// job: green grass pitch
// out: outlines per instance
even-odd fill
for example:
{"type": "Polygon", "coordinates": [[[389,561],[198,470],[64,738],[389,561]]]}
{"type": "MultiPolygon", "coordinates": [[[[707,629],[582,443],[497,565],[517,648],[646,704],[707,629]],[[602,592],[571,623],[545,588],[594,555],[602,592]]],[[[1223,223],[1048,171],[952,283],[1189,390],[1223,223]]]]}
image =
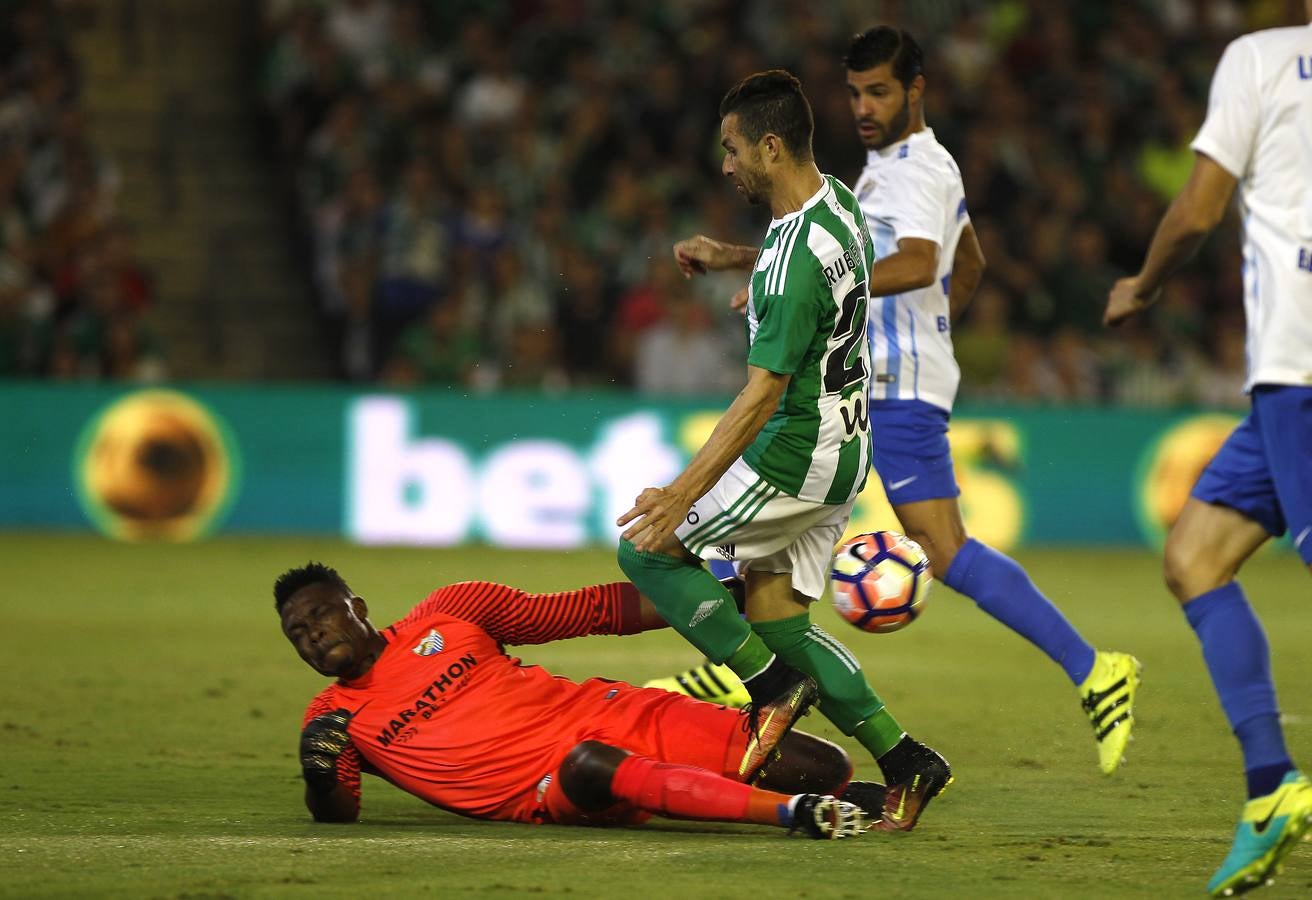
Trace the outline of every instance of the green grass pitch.
{"type": "MultiPolygon", "coordinates": [[[[271,603],[270,582],[282,569],[315,557],[336,566],[365,598],[380,627],[403,614],[433,587],[458,579],[493,578],[530,589],[556,589],[619,578],[612,554],[358,548],[329,540],[278,538],[223,539],[189,546],[132,546],[85,537],[2,535],[4,671],[0,684],[0,895],[16,897],[615,897],[1195,897],[1225,853],[1243,791],[1238,752],[1212,694],[1194,637],[1160,584],[1156,559],[1143,551],[1027,551],[1020,561],[1096,645],[1134,651],[1146,665],[1138,725],[1128,764],[1114,778],[1101,777],[1089,728],[1060,669],[950,591],[937,585],[921,622],[895,635],[864,635],[841,623],[826,604],[815,617],[856,651],[874,684],[907,728],[945,753],[958,779],[914,833],[827,844],[787,838],[774,829],[658,821],[643,828],[611,831],[474,822],[438,811],[375,779],[365,779],[363,822],[354,826],[315,826],[302,808],[295,750],[299,717],[321,680],[298,660],[280,634],[271,603]]],[[[1312,719],[1309,584],[1295,556],[1271,554],[1253,561],[1243,580],[1267,626],[1292,752],[1308,761],[1312,719]]],[[[697,658],[676,634],[666,632],[626,638],[591,638],[522,650],[524,658],[570,676],[602,675],[639,681],[683,667],[697,658]]],[[[1296,850],[1271,899],[1312,895],[1312,847],[1296,850]]],[[[801,727],[840,740],[816,712],[801,727]]],[[[865,776],[878,770],[843,738],[865,776]]]]}

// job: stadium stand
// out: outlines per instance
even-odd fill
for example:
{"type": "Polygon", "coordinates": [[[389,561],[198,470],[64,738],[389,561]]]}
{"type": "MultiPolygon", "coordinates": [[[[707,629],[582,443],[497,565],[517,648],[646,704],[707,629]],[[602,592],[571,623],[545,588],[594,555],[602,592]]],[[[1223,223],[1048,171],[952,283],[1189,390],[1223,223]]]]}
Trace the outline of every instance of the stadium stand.
{"type": "MultiPolygon", "coordinates": [[[[781,64],[799,72],[817,111],[817,156],[823,169],[851,180],[863,162],[847,109],[838,54],[847,35],[868,23],[867,4],[842,4],[839,16],[815,16],[802,6],[774,2],[653,4],[274,0],[265,4],[266,47],[263,92],[311,247],[320,309],[336,326],[340,370],[350,378],[396,383],[623,385],[664,392],[734,384],[739,325],[725,307],[733,281],[672,279],[666,259],[672,238],[697,230],[750,242],[761,224],[719,183],[715,104],[724,89],[745,72],[781,64]],[[656,358],[680,361],[699,375],[679,381],[656,358]]],[[[1282,15],[1280,4],[1175,3],[882,3],[884,15],[919,31],[929,53],[929,122],[962,162],[971,212],[991,263],[985,283],[957,338],[968,395],[976,399],[1148,405],[1238,404],[1243,362],[1235,254],[1216,254],[1212,263],[1173,283],[1166,301],[1129,341],[1104,341],[1099,320],[1107,288],[1116,275],[1136,269],[1150,229],[1190,164],[1189,141],[1202,116],[1212,63],[1229,37],[1282,15]]]]}
{"type": "MultiPolygon", "coordinates": [[[[1135,267],[1164,203],[1187,173],[1213,61],[1235,33],[1284,21],[1284,0],[1089,4],[959,0],[839,4],[831,17],[776,1],[613,4],[579,0],[247,0],[192,15],[170,3],[37,1],[12,5],[4,16],[4,158],[0,160],[0,369],[4,374],[97,377],[336,377],[399,386],[457,384],[471,388],[624,386],[655,393],[730,390],[740,381],[741,322],[726,304],[737,285],[731,276],[682,281],[667,262],[671,240],[697,230],[750,243],[763,224],[720,181],[715,104],[741,73],[777,64],[798,71],[817,111],[816,153],[823,169],[851,181],[862,165],[837,58],[849,34],[879,17],[914,29],[928,50],[928,121],[962,164],[970,209],[990,264],[978,296],[956,334],[965,398],[1036,403],[1240,406],[1243,355],[1237,254],[1207,254],[1204,264],[1172,282],[1167,297],[1127,340],[1106,340],[1098,323],[1107,285],[1135,267]],[[97,19],[98,42],[78,42],[100,74],[108,41],[128,66],[145,34],[159,46],[196,44],[196,60],[178,50],[135,70],[133,84],[172,74],[147,102],[108,100],[87,125],[80,61],[61,22],[97,19]],[[265,121],[263,151],[250,149],[250,80],[265,121]],[[120,171],[90,134],[127,154],[120,171]],[[239,52],[243,27],[256,35],[253,57],[239,52]],[[291,210],[294,237],[286,236],[279,199],[291,210]],[[166,369],[154,320],[172,347],[166,369]],[[274,352],[296,341],[304,355],[274,352]]],[[[1233,245],[1235,221],[1213,240],[1233,245]]]]}
{"type": "Polygon", "coordinates": [[[0,376],[45,376],[55,379],[103,379],[157,381],[166,374],[162,351],[148,317],[155,300],[151,278],[137,262],[131,229],[119,217],[118,204],[123,179],[115,164],[102,153],[89,128],[83,100],[83,73],[68,38],[67,21],[90,12],[90,3],[29,2],[8,4],[0,12],[0,376]]]}

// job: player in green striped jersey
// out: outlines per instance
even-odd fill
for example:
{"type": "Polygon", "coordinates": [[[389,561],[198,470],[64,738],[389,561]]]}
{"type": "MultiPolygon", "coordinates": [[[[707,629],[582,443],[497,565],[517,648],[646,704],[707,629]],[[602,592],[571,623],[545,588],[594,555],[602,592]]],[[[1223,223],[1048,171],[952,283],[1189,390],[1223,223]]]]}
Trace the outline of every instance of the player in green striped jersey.
{"type": "MultiPolygon", "coordinates": [[[[840,540],[867,472],[870,440],[866,405],[871,367],[866,339],[867,275],[873,261],[871,241],[856,199],[842,183],[818,172],[811,150],[813,116],[796,78],[780,69],[748,76],[727,94],[720,107],[725,173],[749,202],[769,206],[773,218],[759,253],[755,252],[748,307],[748,382],[684,471],[666,488],[647,488],[617,523],[627,525],[619,549],[620,566],[670,623],[712,661],[727,663],[751,693],[754,735],[739,770],[746,779],[758,774],[783,734],[817,697],[826,716],[869,749],[891,781],[882,827],[908,829],[952,776],[941,757],[907,736],[870,687],[851,652],[809,620],[809,605],[823,593],[834,545],[840,540]],[[731,596],[700,563],[705,558],[741,559],[747,580],[746,623],[739,617],[731,596]]],[[[715,245],[724,252],[699,257],[710,269],[740,265],[743,248],[715,245]]]]}

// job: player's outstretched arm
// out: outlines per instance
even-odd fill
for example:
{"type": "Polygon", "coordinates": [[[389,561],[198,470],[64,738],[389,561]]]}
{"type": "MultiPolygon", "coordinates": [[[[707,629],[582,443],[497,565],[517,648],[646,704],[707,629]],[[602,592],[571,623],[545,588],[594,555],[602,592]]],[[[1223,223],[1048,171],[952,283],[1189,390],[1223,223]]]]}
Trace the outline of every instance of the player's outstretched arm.
{"type": "Polygon", "coordinates": [[[639,496],[634,506],[616,521],[619,526],[630,525],[622,536],[633,543],[639,552],[658,552],[667,544],[695,501],[704,495],[753,441],[775,411],[791,377],[749,364],[748,382],[719,421],[706,443],[695,455],[683,472],[667,488],[646,488],[639,496]]]}
{"type": "Polygon", "coordinates": [[[1238,180],[1218,163],[1202,153],[1197,153],[1189,180],[1164,215],[1155,232],[1139,275],[1118,280],[1110,291],[1104,318],[1104,325],[1115,326],[1156,301],[1166,280],[1194,255],[1206,237],[1221,222],[1238,180]]]}
{"type": "Polygon", "coordinates": [[[439,613],[475,624],[500,643],[514,645],[540,644],[587,635],[626,635],[668,626],[653,605],[639,594],[638,589],[628,582],[614,582],[555,592],[534,593],[492,582],[465,582],[444,587],[435,592],[400,624],[439,613]]]}
{"type": "Polygon", "coordinates": [[[971,224],[967,222],[958,241],[954,255],[949,287],[949,313],[951,321],[955,322],[969,304],[982,278],[986,265],[985,257],[975,232],[971,224]]]}
{"type": "Polygon", "coordinates": [[[758,252],[758,248],[721,242],[702,235],[676,242],[673,249],[675,260],[685,278],[690,278],[695,274],[703,274],[709,271],[736,269],[750,271],[758,252]]]}
{"type": "Polygon", "coordinates": [[[315,717],[308,722],[301,733],[299,754],[303,777],[306,783],[305,803],[315,820],[321,822],[348,823],[357,821],[359,813],[358,777],[358,756],[347,730],[352,714],[340,708],[315,717]],[[356,782],[353,790],[349,780],[353,777],[356,782]]]}

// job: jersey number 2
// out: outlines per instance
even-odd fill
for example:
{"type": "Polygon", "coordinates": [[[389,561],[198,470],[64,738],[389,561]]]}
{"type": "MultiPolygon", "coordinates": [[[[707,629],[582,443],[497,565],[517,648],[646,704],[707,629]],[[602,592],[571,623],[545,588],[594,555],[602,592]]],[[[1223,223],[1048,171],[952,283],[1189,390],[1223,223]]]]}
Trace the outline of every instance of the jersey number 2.
{"type": "Polygon", "coordinates": [[[865,331],[867,298],[864,283],[859,283],[843,298],[831,340],[841,341],[839,345],[829,352],[824,365],[823,388],[827,394],[839,393],[854,381],[868,375],[863,356],[858,352],[853,365],[848,365],[848,359],[857,347],[859,341],[865,339],[865,331]]]}

